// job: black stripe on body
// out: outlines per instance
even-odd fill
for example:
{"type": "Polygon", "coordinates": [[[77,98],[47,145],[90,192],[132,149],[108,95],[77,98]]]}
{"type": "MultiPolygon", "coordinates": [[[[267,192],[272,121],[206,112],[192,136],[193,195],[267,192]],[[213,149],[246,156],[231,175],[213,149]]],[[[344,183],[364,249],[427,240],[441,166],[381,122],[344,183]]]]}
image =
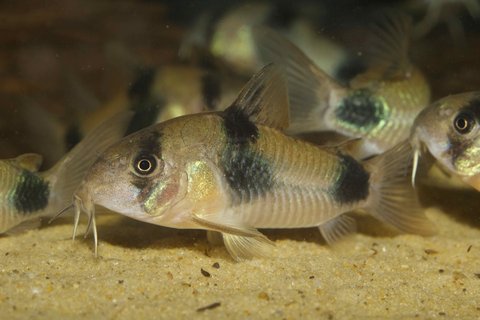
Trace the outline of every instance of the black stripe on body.
{"type": "Polygon", "coordinates": [[[149,96],[155,79],[156,74],[156,70],[153,68],[147,68],[140,70],[135,80],[129,88],[128,93],[128,97],[131,99],[138,99],[142,100],[149,96]]]}
{"type": "Polygon", "coordinates": [[[269,191],[273,187],[274,181],[272,169],[268,161],[259,153],[253,148],[259,136],[259,132],[258,128],[240,108],[229,108],[223,114],[224,127],[227,140],[226,145],[221,157],[221,164],[224,171],[227,182],[233,193],[233,203],[237,204],[243,201],[249,201],[269,191]]]}
{"type": "Polygon", "coordinates": [[[335,114],[338,120],[350,127],[361,129],[364,131],[375,127],[386,117],[386,113],[385,107],[382,102],[375,97],[369,89],[359,89],[354,91],[342,101],[340,105],[338,105],[335,111],[335,114]]]}
{"type": "Polygon", "coordinates": [[[223,117],[225,130],[227,138],[230,144],[237,145],[242,145],[250,143],[255,143],[258,138],[259,134],[259,130],[255,123],[252,122],[244,111],[238,108],[234,108],[223,112],[223,117]]]}
{"type": "Polygon", "coordinates": [[[248,146],[244,146],[228,144],[223,152],[221,160],[222,165],[227,182],[233,192],[233,202],[237,203],[245,201],[249,201],[268,192],[274,186],[274,180],[272,170],[268,161],[248,146]]]}
{"type": "Polygon", "coordinates": [[[161,158],[161,139],[162,133],[156,130],[148,130],[150,131],[146,132],[138,142],[139,150],[140,150],[138,154],[139,156],[141,154],[154,155],[159,158],[161,158]]]}
{"type": "Polygon", "coordinates": [[[340,175],[336,182],[332,188],[331,193],[335,201],[341,204],[349,204],[361,201],[366,200],[369,194],[369,181],[370,175],[359,162],[350,156],[347,155],[339,154],[339,156],[341,167],[340,175]]]}
{"type": "Polygon", "coordinates": [[[157,72],[154,68],[147,68],[140,71],[136,79],[130,87],[128,93],[130,108],[134,113],[125,135],[132,133],[149,126],[155,123],[162,109],[166,104],[165,98],[157,97],[153,97],[151,94],[157,72]]]}
{"type": "Polygon", "coordinates": [[[45,209],[48,204],[50,192],[50,188],[49,183],[37,175],[24,169],[19,176],[18,181],[12,194],[11,199],[13,205],[18,212],[25,214],[27,214],[45,209]]]}
{"type": "Polygon", "coordinates": [[[285,1],[283,2],[271,3],[270,6],[272,7],[266,18],[265,25],[269,26],[273,29],[289,29],[299,16],[295,6],[292,2],[285,1]]]}
{"type": "Polygon", "coordinates": [[[475,98],[477,99],[472,99],[465,107],[460,110],[460,112],[470,112],[473,114],[477,121],[477,123],[480,123],[480,98],[475,98]]]}
{"type": "Polygon", "coordinates": [[[201,90],[204,103],[208,110],[216,110],[221,94],[221,84],[219,78],[214,74],[207,72],[201,78],[201,90]]]}
{"type": "Polygon", "coordinates": [[[346,85],[356,76],[366,71],[366,66],[365,61],[356,56],[350,56],[341,62],[335,69],[334,74],[336,75],[333,77],[343,84],[346,85]]]}
{"type": "Polygon", "coordinates": [[[466,139],[459,136],[452,128],[447,134],[448,152],[449,156],[450,154],[451,162],[455,168],[457,161],[462,156],[465,151],[471,147],[475,140],[470,139],[466,139]]]}
{"type": "Polygon", "coordinates": [[[165,105],[165,101],[157,98],[155,102],[150,101],[144,102],[146,103],[132,105],[131,110],[133,110],[134,114],[130,122],[127,130],[126,135],[130,134],[147,127],[156,123],[161,110],[165,105]]]}
{"type": "MultiPolygon", "coordinates": [[[[161,150],[161,138],[162,134],[160,132],[152,130],[142,136],[142,139],[138,141],[138,145],[139,151],[135,157],[131,160],[134,161],[143,155],[155,155],[158,159],[162,159],[161,150]]],[[[150,177],[140,177],[131,172],[131,182],[137,189],[142,190],[148,189],[152,183],[150,177]]],[[[131,165],[135,165],[133,162],[131,165]]]]}
{"type": "Polygon", "coordinates": [[[65,136],[64,141],[66,148],[67,151],[69,151],[82,140],[82,134],[78,125],[74,124],[68,128],[66,133],[65,136]]]}

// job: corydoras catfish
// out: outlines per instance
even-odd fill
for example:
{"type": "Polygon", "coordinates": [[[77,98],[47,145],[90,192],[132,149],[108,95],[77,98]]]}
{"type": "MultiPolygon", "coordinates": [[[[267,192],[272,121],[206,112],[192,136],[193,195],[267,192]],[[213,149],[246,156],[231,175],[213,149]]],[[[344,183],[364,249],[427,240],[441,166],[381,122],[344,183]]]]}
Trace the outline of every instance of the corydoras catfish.
{"type": "Polygon", "coordinates": [[[226,72],[205,68],[175,64],[155,67],[139,66],[129,68],[135,70],[133,80],[128,89],[121,93],[105,104],[93,107],[95,111],[80,115],[79,120],[74,122],[67,131],[65,140],[69,146],[73,146],[87,133],[109,117],[118,113],[129,110],[133,112],[133,116],[130,122],[127,132],[129,134],[155,123],[161,122],[177,116],[209,110],[216,110],[229,104],[234,100],[238,91],[245,84],[246,80],[226,72]]]}
{"type": "Polygon", "coordinates": [[[416,195],[410,184],[410,145],[405,143],[378,157],[362,163],[334,148],[324,149],[286,135],[281,131],[289,125],[289,109],[286,85],[282,72],[272,64],[253,76],[233,103],[223,111],[202,113],[180,117],[155,125],[128,136],[105,151],[90,169],[79,189],[75,194],[76,224],[81,211],[86,211],[95,228],[95,204],[138,220],[169,227],[199,229],[220,232],[227,249],[234,259],[239,260],[268,254],[271,242],[256,229],[261,228],[299,228],[317,226],[327,241],[331,242],[354,229],[354,219],[342,214],[357,209],[364,209],[381,220],[389,223],[403,231],[430,235],[434,230],[418,204],[416,195]]]}
{"type": "Polygon", "coordinates": [[[131,116],[130,112],[125,112],[110,119],[95,129],[73,149],[62,158],[57,164],[47,171],[39,172],[42,161],[42,156],[37,154],[25,154],[13,159],[0,160],[0,233],[9,232],[13,228],[27,221],[38,221],[39,218],[56,214],[60,210],[71,204],[73,193],[77,189],[87,170],[93,163],[98,155],[113,143],[121,139],[124,134],[131,116]]]}
{"type": "MultiPolygon", "coordinates": [[[[305,8],[297,5],[292,2],[250,2],[231,6],[222,13],[210,11],[199,15],[197,22],[193,25],[192,30],[188,32],[181,45],[179,54],[183,57],[201,63],[205,63],[225,65],[234,70],[238,73],[249,77],[257,70],[260,57],[256,53],[252,30],[257,26],[268,26],[285,36],[310,56],[315,63],[335,79],[344,80],[362,67],[360,59],[345,48],[318,30],[324,27],[325,21],[321,21],[321,15],[317,15],[318,11],[305,8]]],[[[317,2],[314,7],[318,8],[324,5],[317,2]]]]}
{"type": "Polygon", "coordinates": [[[363,142],[357,156],[364,157],[384,152],[402,141],[408,139],[410,128],[419,112],[428,105],[430,97],[429,85],[419,69],[412,65],[408,57],[410,21],[402,16],[387,16],[373,30],[371,45],[367,53],[370,65],[365,72],[355,77],[348,86],[341,85],[322,70],[306,56],[303,52],[281,35],[272,30],[258,27],[254,32],[259,53],[263,58],[264,63],[273,62],[283,67],[286,73],[289,93],[292,121],[290,132],[295,133],[313,131],[333,131],[352,138],[363,138],[363,142]]]}
{"type": "MultiPolygon", "coordinates": [[[[480,191],[480,91],[452,95],[436,101],[422,111],[417,118],[413,126],[410,139],[415,150],[414,155],[414,168],[417,167],[418,159],[423,149],[427,149],[442,167],[471,186],[480,191]]],[[[416,169],[413,171],[412,177],[414,181],[416,169]]]]}

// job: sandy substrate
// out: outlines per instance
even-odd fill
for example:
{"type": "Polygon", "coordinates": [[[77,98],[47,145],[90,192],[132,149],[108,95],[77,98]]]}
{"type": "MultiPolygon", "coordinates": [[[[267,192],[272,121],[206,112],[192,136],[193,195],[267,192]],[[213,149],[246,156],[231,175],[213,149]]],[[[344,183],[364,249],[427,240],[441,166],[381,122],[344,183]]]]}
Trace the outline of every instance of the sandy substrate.
{"type": "Polygon", "coordinates": [[[212,246],[207,243],[204,232],[168,229],[138,222],[116,215],[103,216],[99,220],[100,249],[98,258],[94,258],[92,240],[80,237],[73,243],[70,238],[72,227],[69,219],[19,235],[0,238],[0,255],[2,259],[0,270],[0,316],[5,319],[26,318],[93,318],[118,319],[145,318],[265,318],[282,319],[315,318],[320,319],[377,318],[408,319],[412,318],[471,319],[480,317],[480,236],[477,194],[437,190],[430,190],[428,196],[422,195],[425,204],[439,203],[442,210],[430,207],[426,212],[438,227],[438,235],[430,238],[398,234],[370,218],[360,218],[360,232],[330,247],[325,244],[316,229],[265,231],[276,244],[274,258],[234,263],[222,246],[212,246]]]}
{"type": "MultiPolygon", "coordinates": [[[[480,200],[479,194],[431,189],[421,193],[428,215],[438,227],[438,235],[430,238],[398,234],[370,218],[360,218],[358,233],[331,247],[327,246],[316,229],[264,231],[277,244],[273,258],[234,263],[223,246],[212,246],[206,242],[205,232],[168,229],[138,222],[116,215],[99,217],[99,258],[94,258],[92,238],[71,241],[71,217],[19,235],[0,237],[0,319],[40,318],[57,319],[228,318],[313,319],[478,319],[480,315],[480,200]]],[[[175,59],[184,28],[167,19],[165,4],[149,1],[90,1],[82,0],[3,2],[0,10],[0,107],[16,106],[18,97],[30,96],[36,103],[61,116],[69,115],[65,105],[74,102],[62,76],[66,65],[104,103],[126,88],[116,65],[110,66],[102,50],[112,40],[121,42],[135,54],[141,63],[159,65],[175,59]]],[[[433,38],[421,40],[414,49],[418,64],[429,79],[434,99],[453,93],[479,89],[478,68],[479,34],[469,34],[467,49],[455,47],[447,31],[441,28],[433,38]]],[[[19,125],[12,122],[15,136],[9,136],[11,149],[1,148],[4,157],[35,151],[29,140],[24,141],[15,135],[19,125]]],[[[12,133],[8,128],[1,132],[12,133]]]]}

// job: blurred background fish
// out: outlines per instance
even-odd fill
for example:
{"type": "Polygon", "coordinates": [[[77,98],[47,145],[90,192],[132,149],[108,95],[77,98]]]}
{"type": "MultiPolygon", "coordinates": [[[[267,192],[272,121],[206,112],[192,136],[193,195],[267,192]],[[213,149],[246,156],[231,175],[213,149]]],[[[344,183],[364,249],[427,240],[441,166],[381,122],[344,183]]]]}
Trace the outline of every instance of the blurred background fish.
{"type": "MultiPolygon", "coordinates": [[[[97,158],[98,154],[123,136],[131,117],[131,113],[122,113],[105,122],[99,127],[95,129],[70,152],[65,155],[57,164],[47,171],[39,171],[42,161],[42,156],[37,154],[25,154],[12,159],[0,160],[0,233],[9,232],[20,224],[28,222],[38,222],[38,219],[47,216],[53,216],[71,203],[74,192],[82,180],[86,171],[97,158]]],[[[31,227],[36,224],[28,223],[26,227],[31,227]]]]}
{"type": "Polygon", "coordinates": [[[284,67],[287,76],[292,118],[291,132],[320,131],[332,130],[352,138],[363,138],[363,142],[358,151],[358,157],[366,157],[384,152],[408,137],[411,125],[419,112],[429,103],[430,91],[427,81],[421,72],[410,61],[408,52],[411,22],[408,17],[388,14],[382,18],[381,22],[373,27],[374,35],[368,54],[370,65],[366,71],[353,78],[347,87],[343,86],[329,76],[300,50],[280,35],[270,29],[258,28],[254,31],[259,53],[264,62],[274,62],[284,67]]]}
{"type": "MultiPolygon", "coordinates": [[[[114,4],[106,2],[71,0],[56,4],[58,11],[37,2],[28,0],[21,3],[1,3],[0,15],[0,158],[14,158],[21,154],[35,152],[44,156],[41,171],[52,166],[93,128],[118,110],[139,111],[136,127],[172,116],[210,108],[218,101],[215,108],[228,106],[229,87],[238,89],[255,70],[234,67],[237,54],[251,52],[251,29],[260,26],[270,26],[305,51],[314,63],[324,69],[326,74],[344,87],[353,86],[352,78],[372,67],[364,44],[372,33],[368,26],[373,14],[386,8],[412,16],[414,30],[428,13],[435,1],[364,1],[360,0],[326,1],[299,0],[293,5],[287,1],[269,2],[237,2],[233,4],[215,0],[196,2],[150,1],[124,1],[114,4]],[[112,45],[127,48],[127,59],[116,59],[109,51],[112,45]],[[222,98],[216,99],[215,89],[215,81],[203,81],[218,78],[222,98]],[[232,54],[234,59],[224,58],[232,54]]],[[[452,11],[447,4],[441,6],[443,12],[429,30],[408,46],[411,57],[424,73],[430,85],[433,100],[455,93],[476,90],[480,87],[478,54],[480,50],[479,27],[474,1],[459,1],[452,11]],[[463,30],[464,46],[450,45],[458,36],[450,32],[444,18],[454,18],[463,30]]],[[[390,44],[401,37],[391,37],[385,42],[390,44]]],[[[317,135],[313,139],[333,142],[317,135]]],[[[351,137],[351,132],[345,129],[346,138],[351,137]]],[[[302,131],[309,127],[305,124],[299,126],[302,131]]],[[[368,82],[372,77],[362,78],[368,82]]]]}
{"type": "Polygon", "coordinates": [[[364,67],[361,60],[345,47],[335,41],[335,37],[324,32],[322,24],[328,14],[325,2],[305,3],[302,7],[290,2],[280,2],[249,2],[215,10],[210,9],[202,14],[185,37],[180,48],[180,56],[185,59],[203,64],[216,63],[226,65],[240,74],[250,76],[261,67],[262,62],[257,54],[251,28],[261,25],[273,28],[288,38],[306,53],[320,68],[333,77],[342,81],[346,80],[364,67]]]}
{"type": "Polygon", "coordinates": [[[167,120],[175,117],[204,111],[221,109],[233,101],[237,92],[244,82],[243,78],[236,75],[206,68],[178,64],[176,65],[167,65],[155,68],[151,67],[138,68],[131,84],[122,92],[108,102],[99,106],[92,112],[86,112],[76,117],[76,121],[69,127],[68,132],[67,145],[73,146],[87,133],[105,119],[116,113],[129,110],[134,113],[126,133],[131,133],[155,123],[167,120]]]}

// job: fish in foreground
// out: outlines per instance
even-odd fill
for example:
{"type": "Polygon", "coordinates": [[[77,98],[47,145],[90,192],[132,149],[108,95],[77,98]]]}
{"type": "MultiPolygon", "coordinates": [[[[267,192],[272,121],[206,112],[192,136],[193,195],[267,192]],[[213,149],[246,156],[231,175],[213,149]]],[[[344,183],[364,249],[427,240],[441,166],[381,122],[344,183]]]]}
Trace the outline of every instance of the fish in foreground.
{"type": "Polygon", "coordinates": [[[409,137],[410,128],[419,112],[428,105],[430,97],[429,85],[419,69],[412,65],[408,57],[410,21],[406,17],[387,15],[373,30],[370,50],[370,65],[365,72],[355,77],[348,86],[342,86],[323,71],[292,43],[274,31],[266,28],[257,28],[254,33],[259,53],[265,63],[275,63],[283,67],[286,73],[291,107],[292,124],[289,130],[294,133],[310,131],[333,131],[352,138],[363,138],[363,142],[358,152],[357,157],[366,157],[384,152],[409,137]]]}
{"type": "Polygon", "coordinates": [[[42,172],[38,171],[42,163],[42,156],[37,154],[25,154],[13,159],[0,160],[0,233],[11,233],[16,230],[23,229],[23,226],[32,227],[38,224],[39,218],[56,214],[60,210],[71,204],[73,194],[81,182],[87,170],[93,163],[98,155],[110,145],[117,141],[123,136],[132,114],[128,112],[117,115],[92,131],[87,137],[68,153],[54,166],[50,169],[42,172]]]}
{"type": "MultiPolygon", "coordinates": [[[[317,146],[288,136],[281,132],[289,125],[289,110],[286,85],[282,72],[271,64],[264,68],[248,82],[232,105],[223,111],[203,113],[175,118],[145,129],[126,137],[106,150],[92,166],[74,197],[74,204],[76,208],[75,233],[81,211],[86,212],[95,229],[95,204],[138,220],[168,227],[198,229],[220,232],[229,252],[236,261],[268,254],[271,243],[257,228],[297,228],[318,226],[328,243],[354,230],[355,222],[343,213],[357,209],[365,209],[374,216],[404,231],[422,234],[432,234],[433,228],[418,204],[415,192],[410,184],[410,145],[406,142],[381,156],[362,163],[334,148],[322,149],[317,146]]],[[[95,249],[97,245],[96,232],[94,228],[95,249]]]]}
{"type": "Polygon", "coordinates": [[[416,169],[419,157],[425,147],[441,165],[444,169],[460,178],[461,180],[480,191],[480,91],[452,95],[439,100],[423,110],[417,118],[413,126],[410,140],[414,148],[414,169],[412,173],[412,183],[414,183],[416,169]]]}

